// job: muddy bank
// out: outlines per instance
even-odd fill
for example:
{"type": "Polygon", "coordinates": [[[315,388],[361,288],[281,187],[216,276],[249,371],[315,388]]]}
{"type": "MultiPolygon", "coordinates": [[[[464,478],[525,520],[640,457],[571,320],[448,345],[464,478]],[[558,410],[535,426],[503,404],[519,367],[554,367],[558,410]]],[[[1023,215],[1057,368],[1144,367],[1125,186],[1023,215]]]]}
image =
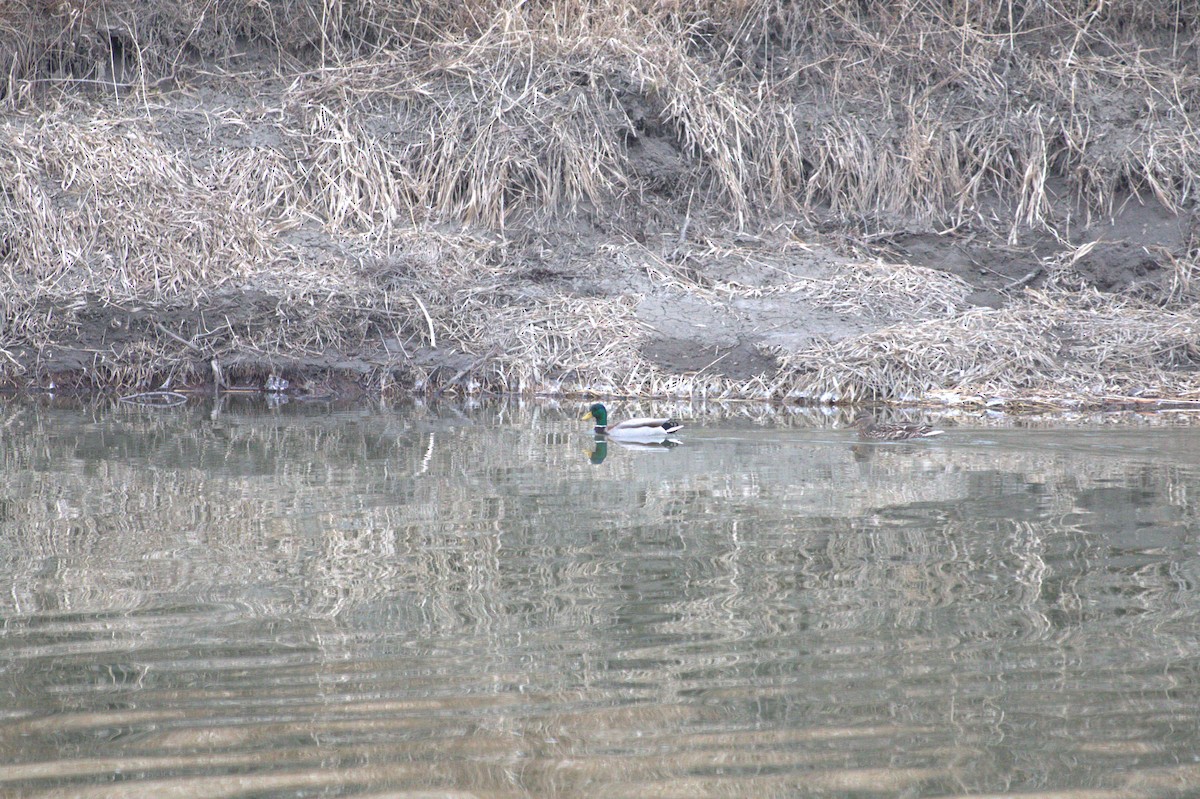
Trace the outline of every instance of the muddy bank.
{"type": "Polygon", "coordinates": [[[841,9],[817,26],[816,8],[702,8],[690,19],[631,3],[502,4],[468,20],[435,3],[418,10],[440,25],[417,28],[370,2],[339,30],[268,30],[257,19],[187,28],[189,3],[179,4],[150,39],[134,16],[157,4],[129,2],[103,20],[76,13],[65,36],[55,11],[32,10],[9,26],[27,25],[0,107],[0,384],[12,390],[210,390],[279,387],[296,396],[475,392],[752,399],[803,403],[900,402],[1106,405],[1150,399],[1200,400],[1196,264],[1197,82],[1188,71],[1195,35],[1170,14],[1086,19],[1065,3],[1049,18],[973,19],[963,28],[916,2],[903,17],[841,9]]]}

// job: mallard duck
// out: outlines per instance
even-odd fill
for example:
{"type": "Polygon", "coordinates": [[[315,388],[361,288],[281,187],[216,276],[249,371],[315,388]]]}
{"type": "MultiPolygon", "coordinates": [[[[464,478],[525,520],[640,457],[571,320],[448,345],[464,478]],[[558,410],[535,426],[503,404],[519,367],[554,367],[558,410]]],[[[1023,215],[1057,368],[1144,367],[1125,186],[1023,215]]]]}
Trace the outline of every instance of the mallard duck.
{"type": "Polygon", "coordinates": [[[930,437],[942,434],[944,430],[936,429],[927,424],[899,424],[877,423],[869,412],[863,411],[854,417],[854,424],[858,429],[859,437],[863,439],[889,441],[897,441],[930,437]]]}
{"type": "Polygon", "coordinates": [[[683,428],[681,422],[671,418],[632,418],[609,425],[606,407],[601,403],[593,403],[582,420],[595,420],[594,433],[598,436],[607,436],[614,439],[625,439],[647,441],[659,441],[683,428]]]}

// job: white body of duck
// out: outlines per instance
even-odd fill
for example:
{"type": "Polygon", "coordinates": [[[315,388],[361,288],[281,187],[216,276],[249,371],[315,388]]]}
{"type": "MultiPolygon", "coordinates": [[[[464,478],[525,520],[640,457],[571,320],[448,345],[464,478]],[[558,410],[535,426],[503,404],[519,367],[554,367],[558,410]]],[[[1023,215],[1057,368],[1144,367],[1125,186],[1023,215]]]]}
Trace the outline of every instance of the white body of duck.
{"type": "Polygon", "coordinates": [[[644,441],[661,441],[682,428],[682,422],[671,418],[635,418],[623,420],[609,425],[607,411],[603,403],[593,403],[582,419],[595,421],[594,432],[597,436],[605,436],[617,440],[644,441]]]}

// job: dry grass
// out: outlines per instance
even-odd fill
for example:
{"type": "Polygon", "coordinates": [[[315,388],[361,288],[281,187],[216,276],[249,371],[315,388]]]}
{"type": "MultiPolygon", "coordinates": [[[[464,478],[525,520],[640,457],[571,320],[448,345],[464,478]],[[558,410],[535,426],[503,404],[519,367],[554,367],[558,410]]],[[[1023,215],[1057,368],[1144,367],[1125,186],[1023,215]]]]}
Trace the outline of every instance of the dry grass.
{"type": "Polygon", "coordinates": [[[1092,302],[1059,270],[1050,292],[996,313],[965,309],[966,285],[952,278],[883,265],[847,267],[833,279],[751,288],[733,282],[675,286],[674,291],[709,291],[716,302],[758,291],[799,292],[830,309],[896,323],[872,335],[782,356],[782,372],[738,383],[661,373],[637,355],[647,333],[635,320],[632,295],[585,301],[564,290],[521,285],[515,241],[529,231],[554,237],[577,218],[609,231],[637,228],[634,216],[654,200],[689,221],[693,203],[726,228],[753,229],[766,215],[798,216],[860,232],[885,230],[896,221],[933,230],[963,229],[1017,240],[1039,230],[1066,239],[1077,213],[1101,217],[1132,192],[1173,210],[1191,208],[1200,187],[1199,82],[1189,64],[1200,3],[1163,1],[1113,7],[1072,0],[1031,5],[749,1],[689,4],[622,0],[471,3],[291,0],[243,4],[15,0],[0,7],[0,312],[0,380],[35,379],[43,353],[81,341],[96,307],[129,313],[143,332],[110,336],[79,365],[97,382],[141,385],[167,377],[200,380],[215,362],[263,369],[348,356],[380,343],[385,354],[354,368],[420,386],[443,382],[511,391],[899,399],[950,389],[1008,395],[1052,390],[1051,375],[1079,393],[1192,392],[1190,326],[1197,250],[1167,253],[1175,280],[1156,308],[1092,302]],[[241,292],[253,314],[201,317],[197,309],[223,307],[241,292]],[[647,152],[665,145],[678,164],[660,170],[647,152]],[[458,366],[437,368],[427,355],[451,351],[458,366]]]}
{"type": "Polygon", "coordinates": [[[87,109],[59,105],[43,115],[0,125],[0,174],[4,175],[5,201],[0,207],[0,225],[6,229],[5,276],[29,292],[56,297],[94,295],[105,301],[156,301],[201,287],[214,288],[245,275],[270,257],[269,243],[256,218],[239,213],[235,203],[220,193],[202,190],[203,181],[178,154],[167,151],[137,120],[89,114],[87,109]]]}
{"type": "Polygon", "coordinates": [[[965,298],[971,289],[962,279],[930,269],[896,264],[873,263],[845,265],[827,279],[801,281],[788,287],[788,291],[799,291],[820,305],[838,312],[887,320],[914,320],[954,315],[966,307],[965,298]]]}
{"type": "Polygon", "coordinates": [[[306,165],[302,180],[310,207],[335,226],[374,227],[434,218],[452,218],[503,228],[507,219],[573,212],[582,202],[598,208],[624,189],[628,182],[619,165],[618,146],[630,123],[602,75],[585,59],[571,63],[566,53],[549,50],[547,40],[527,30],[494,30],[485,41],[439,43],[420,55],[396,51],[319,73],[305,85],[285,96],[295,115],[289,130],[306,165]]]}
{"type": "Polygon", "coordinates": [[[782,357],[785,384],[778,389],[789,397],[840,402],[875,400],[915,402],[938,397],[959,402],[984,403],[991,400],[1018,402],[1029,398],[1104,399],[1148,397],[1200,398],[1194,367],[1200,360],[1200,317],[1194,308],[1178,312],[1111,301],[1088,302],[1086,297],[1029,292],[1027,301],[1002,310],[974,309],[953,317],[889,327],[877,332],[782,357]]]}
{"type": "Polygon", "coordinates": [[[927,0],[881,5],[754,2],[685,6],[610,0],[537,3],[408,4],[283,1],[212,9],[200,2],[169,4],[132,0],[95,7],[80,0],[16,4],[0,22],[0,42],[13,43],[8,101],[20,102],[42,85],[112,74],[113,45],[130,65],[114,94],[144,92],[164,76],[187,76],[199,57],[233,56],[240,35],[274,50],[280,73],[305,75],[289,97],[302,181],[333,223],[409,219],[425,210],[495,225],[528,213],[558,213],[602,201],[630,187],[625,149],[646,126],[668,130],[696,167],[681,194],[697,192],[727,205],[741,224],[763,205],[823,206],[851,220],[901,213],[947,227],[976,219],[983,201],[999,197],[1006,209],[988,222],[1012,230],[1057,225],[1048,180],[1060,178],[1095,211],[1108,210],[1116,189],[1145,190],[1170,207],[1194,193],[1197,142],[1189,121],[1200,83],[1185,68],[1190,3],[1153,3],[1099,13],[1088,3],[945,7],[927,0]],[[372,117],[384,109],[400,119],[395,139],[381,137],[372,117]]]}

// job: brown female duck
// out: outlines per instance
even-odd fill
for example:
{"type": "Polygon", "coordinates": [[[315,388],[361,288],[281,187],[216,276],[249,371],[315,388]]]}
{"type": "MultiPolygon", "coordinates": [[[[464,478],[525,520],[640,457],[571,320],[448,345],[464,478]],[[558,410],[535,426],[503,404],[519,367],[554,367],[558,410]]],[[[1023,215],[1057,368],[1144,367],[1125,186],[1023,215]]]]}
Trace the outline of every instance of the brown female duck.
{"type": "Polygon", "coordinates": [[[890,441],[899,441],[937,436],[945,432],[926,424],[881,423],[875,421],[873,416],[867,411],[861,411],[854,419],[854,425],[858,428],[859,437],[865,440],[890,441]]]}

